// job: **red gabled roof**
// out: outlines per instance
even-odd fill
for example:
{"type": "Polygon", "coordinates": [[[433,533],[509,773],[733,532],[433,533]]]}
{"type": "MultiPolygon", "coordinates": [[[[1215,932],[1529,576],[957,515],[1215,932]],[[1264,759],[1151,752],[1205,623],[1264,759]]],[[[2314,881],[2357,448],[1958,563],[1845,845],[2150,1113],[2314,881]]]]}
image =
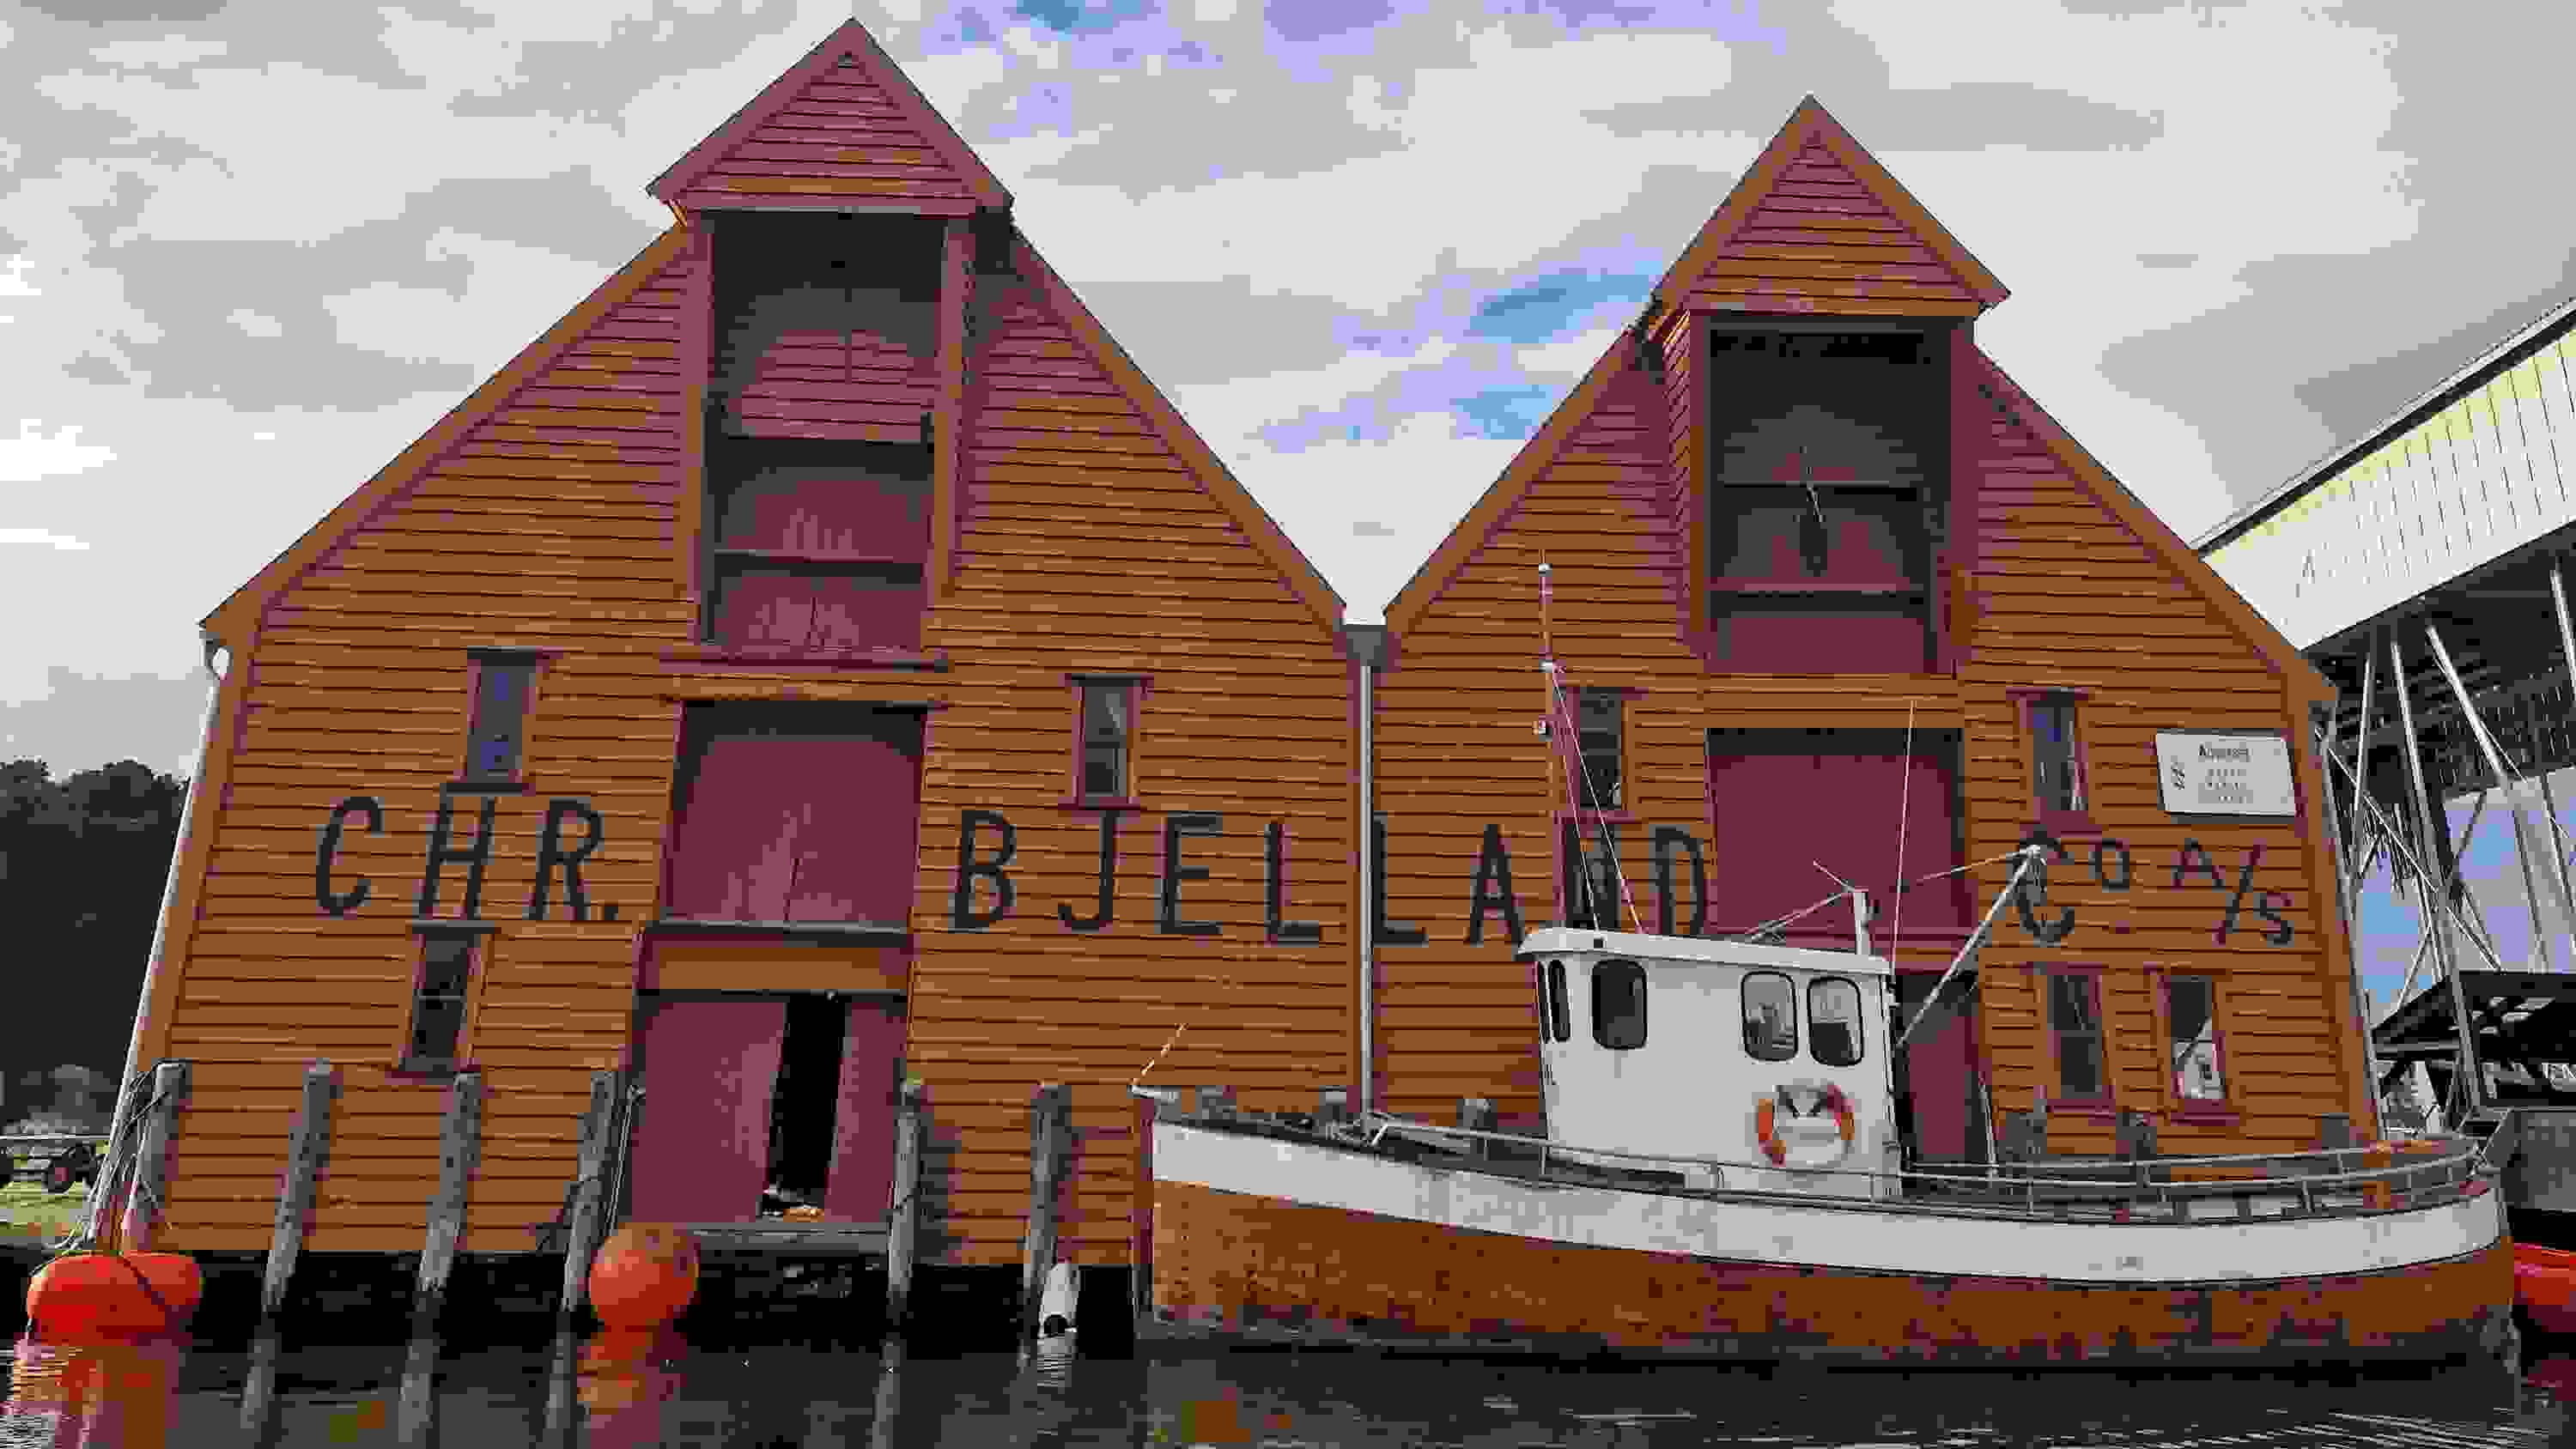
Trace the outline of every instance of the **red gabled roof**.
{"type": "Polygon", "coordinates": [[[1008,208],[1012,196],[856,20],[845,23],[651,184],[652,196],[682,209],[805,207],[966,215],[978,208],[1008,208]]]}
{"type": "Polygon", "coordinates": [[[2006,289],[1811,96],[1807,96],[1657,286],[1652,297],[1668,313],[1696,310],[1974,316],[2006,298],[2006,289]]]}

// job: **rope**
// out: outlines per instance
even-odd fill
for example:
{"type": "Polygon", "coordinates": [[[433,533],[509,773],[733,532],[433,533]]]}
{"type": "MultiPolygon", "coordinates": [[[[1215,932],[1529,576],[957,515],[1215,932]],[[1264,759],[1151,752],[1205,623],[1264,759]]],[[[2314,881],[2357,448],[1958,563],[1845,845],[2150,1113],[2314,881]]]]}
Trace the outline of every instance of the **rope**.
{"type": "MultiPolygon", "coordinates": [[[[1911,748],[1916,706],[1915,701],[1909,699],[1904,749],[1899,761],[1900,781],[1900,803],[1899,836],[1896,846],[1896,865],[1898,880],[1903,881],[1903,868],[1910,800],[1911,748]]],[[[1892,916],[1888,958],[1892,967],[1901,944],[1901,925],[1903,902],[1907,892],[1900,883],[1892,916]]]]}

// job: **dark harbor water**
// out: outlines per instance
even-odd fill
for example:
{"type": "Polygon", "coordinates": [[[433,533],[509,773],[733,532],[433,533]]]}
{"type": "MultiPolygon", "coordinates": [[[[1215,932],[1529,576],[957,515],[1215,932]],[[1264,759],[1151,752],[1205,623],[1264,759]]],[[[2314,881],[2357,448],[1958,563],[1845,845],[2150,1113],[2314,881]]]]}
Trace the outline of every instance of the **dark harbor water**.
{"type": "MultiPolygon", "coordinates": [[[[1005,1353],[909,1359],[895,1373],[891,1432],[880,1432],[881,1357],[780,1347],[728,1352],[677,1348],[665,1363],[608,1385],[593,1375],[584,1396],[602,1405],[563,1442],[588,1446],[1162,1446],[1455,1446],[1459,1449],[1678,1449],[1682,1446],[2157,1446],[2443,1446],[2571,1444],[2576,1359],[2537,1358],[2520,1384],[2491,1369],[2459,1368],[2337,1382],[2214,1376],[2134,1379],[2095,1374],[1764,1372],[1699,1366],[1586,1369],[1329,1353],[1208,1355],[1161,1350],[1133,1360],[1076,1358],[1059,1339],[1021,1360],[1005,1353]]],[[[279,1446],[394,1445],[402,1349],[298,1348],[280,1366],[279,1446]]],[[[441,1367],[435,1445],[509,1449],[545,1442],[549,1355],[528,1348],[451,1352],[441,1367]]],[[[238,1425],[246,1358],[192,1351],[182,1365],[166,1443],[193,1449],[249,1443],[238,1425]]],[[[0,1444],[70,1444],[49,1413],[22,1409],[0,1425],[0,1444]]]]}

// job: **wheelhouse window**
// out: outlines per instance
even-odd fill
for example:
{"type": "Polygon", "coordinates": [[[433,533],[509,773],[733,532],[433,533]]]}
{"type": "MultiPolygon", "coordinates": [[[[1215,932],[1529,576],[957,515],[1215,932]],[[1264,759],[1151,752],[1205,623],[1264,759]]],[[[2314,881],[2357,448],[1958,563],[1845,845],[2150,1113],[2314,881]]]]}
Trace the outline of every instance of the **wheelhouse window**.
{"type": "Polygon", "coordinates": [[[2179,976],[2168,978],[2166,985],[2169,1058],[2175,1097],[2183,1106],[2217,1106],[2226,1101],[2226,1083],[2218,1036],[2215,982],[2207,977],[2179,976]]]}
{"type": "Polygon", "coordinates": [[[473,932],[428,932],[423,934],[422,959],[415,982],[404,1054],[397,1070],[424,1073],[448,1073],[458,1069],[480,936],[473,932]]]}
{"type": "Polygon", "coordinates": [[[1846,325],[1835,330],[1711,327],[1707,379],[1706,616],[1717,663],[1737,673],[1914,673],[1930,666],[1932,561],[1946,533],[1946,346],[1921,326],[1866,330],[1846,325]]]}
{"type": "Polygon", "coordinates": [[[1786,1061],[1797,1055],[1798,1037],[1794,988],[1787,976],[1774,972],[1751,972],[1744,977],[1741,989],[1744,1050],[1754,1059],[1764,1061],[1786,1061]]]}
{"type": "Polygon", "coordinates": [[[460,778],[474,783],[510,783],[519,781],[523,757],[524,727],[531,700],[537,657],[524,651],[478,650],[469,653],[472,693],[468,748],[460,778]]]}
{"type": "Polygon", "coordinates": [[[2098,981],[2091,973],[2053,972],[2047,976],[2048,1018],[2057,1070],[2057,1098],[2071,1102],[2103,1102],[2110,1097],[2098,981]]]}
{"type": "Polygon", "coordinates": [[[1571,1039],[1570,1009],[1564,963],[1560,960],[1550,960],[1545,964],[1541,1007],[1543,1027],[1550,1039],[1561,1043],[1571,1039]]]}
{"type": "Polygon", "coordinates": [[[1139,678],[1073,678],[1075,725],[1072,802],[1079,805],[1136,805],[1133,759],[1137,717],[1145,682],[1139,678]]]}
{"type": "Polygon", "coordinates": [[[1857,1065],[1862,1059],[1864,1049],[1860,989],[1846,978],[1828,977],[1810,982],[1807,989],[1809,1053],[1821,1065],[1844,1067],[1857,1065]]]}
{"type": "Polygon", "coordinates": [[[1613,1050],[1634,1050],[1644,1046],[1647,1036],[1647,999],[1645,970],[1635,961],[1609,958],[1595,963],[1592,969],[1592,1031],[1597,1045],[1613,1050]]]}

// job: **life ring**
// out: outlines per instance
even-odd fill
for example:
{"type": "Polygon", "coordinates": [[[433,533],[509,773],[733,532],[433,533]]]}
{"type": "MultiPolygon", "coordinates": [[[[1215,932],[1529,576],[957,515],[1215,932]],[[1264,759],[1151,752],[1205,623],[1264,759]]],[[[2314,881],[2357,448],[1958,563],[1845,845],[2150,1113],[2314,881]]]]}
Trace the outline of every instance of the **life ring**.
{"type": "MultiPolygon", "coordinates": [[[[1805,1160],[1807,1153],[1790,1170],[1817,1170],[1835,1165],[1849,1155],[1857,1136],[1857,1116],[1848,1098],[1839,1087],[1828,1084],[1815,1094],[1812,1106],[1802,1112],[1791,1096],[1792,1088],[1784,1086],[1759,1098],[1755,1115],[1755,1135],[1766,1157],[1776,1166],[1788,1166],[1789,1143],[1780,1132],[1781,1109],[1785,1107],[1793,1122],[1814,1122],[1830,1111],[1836,1130],[1835,1148],[1831,1156],[1820,1160],[1805,1160]]],[[[1816,1141],[1816,1133],[1793,1132],[1803,1143],[1816,1141]]]]}

